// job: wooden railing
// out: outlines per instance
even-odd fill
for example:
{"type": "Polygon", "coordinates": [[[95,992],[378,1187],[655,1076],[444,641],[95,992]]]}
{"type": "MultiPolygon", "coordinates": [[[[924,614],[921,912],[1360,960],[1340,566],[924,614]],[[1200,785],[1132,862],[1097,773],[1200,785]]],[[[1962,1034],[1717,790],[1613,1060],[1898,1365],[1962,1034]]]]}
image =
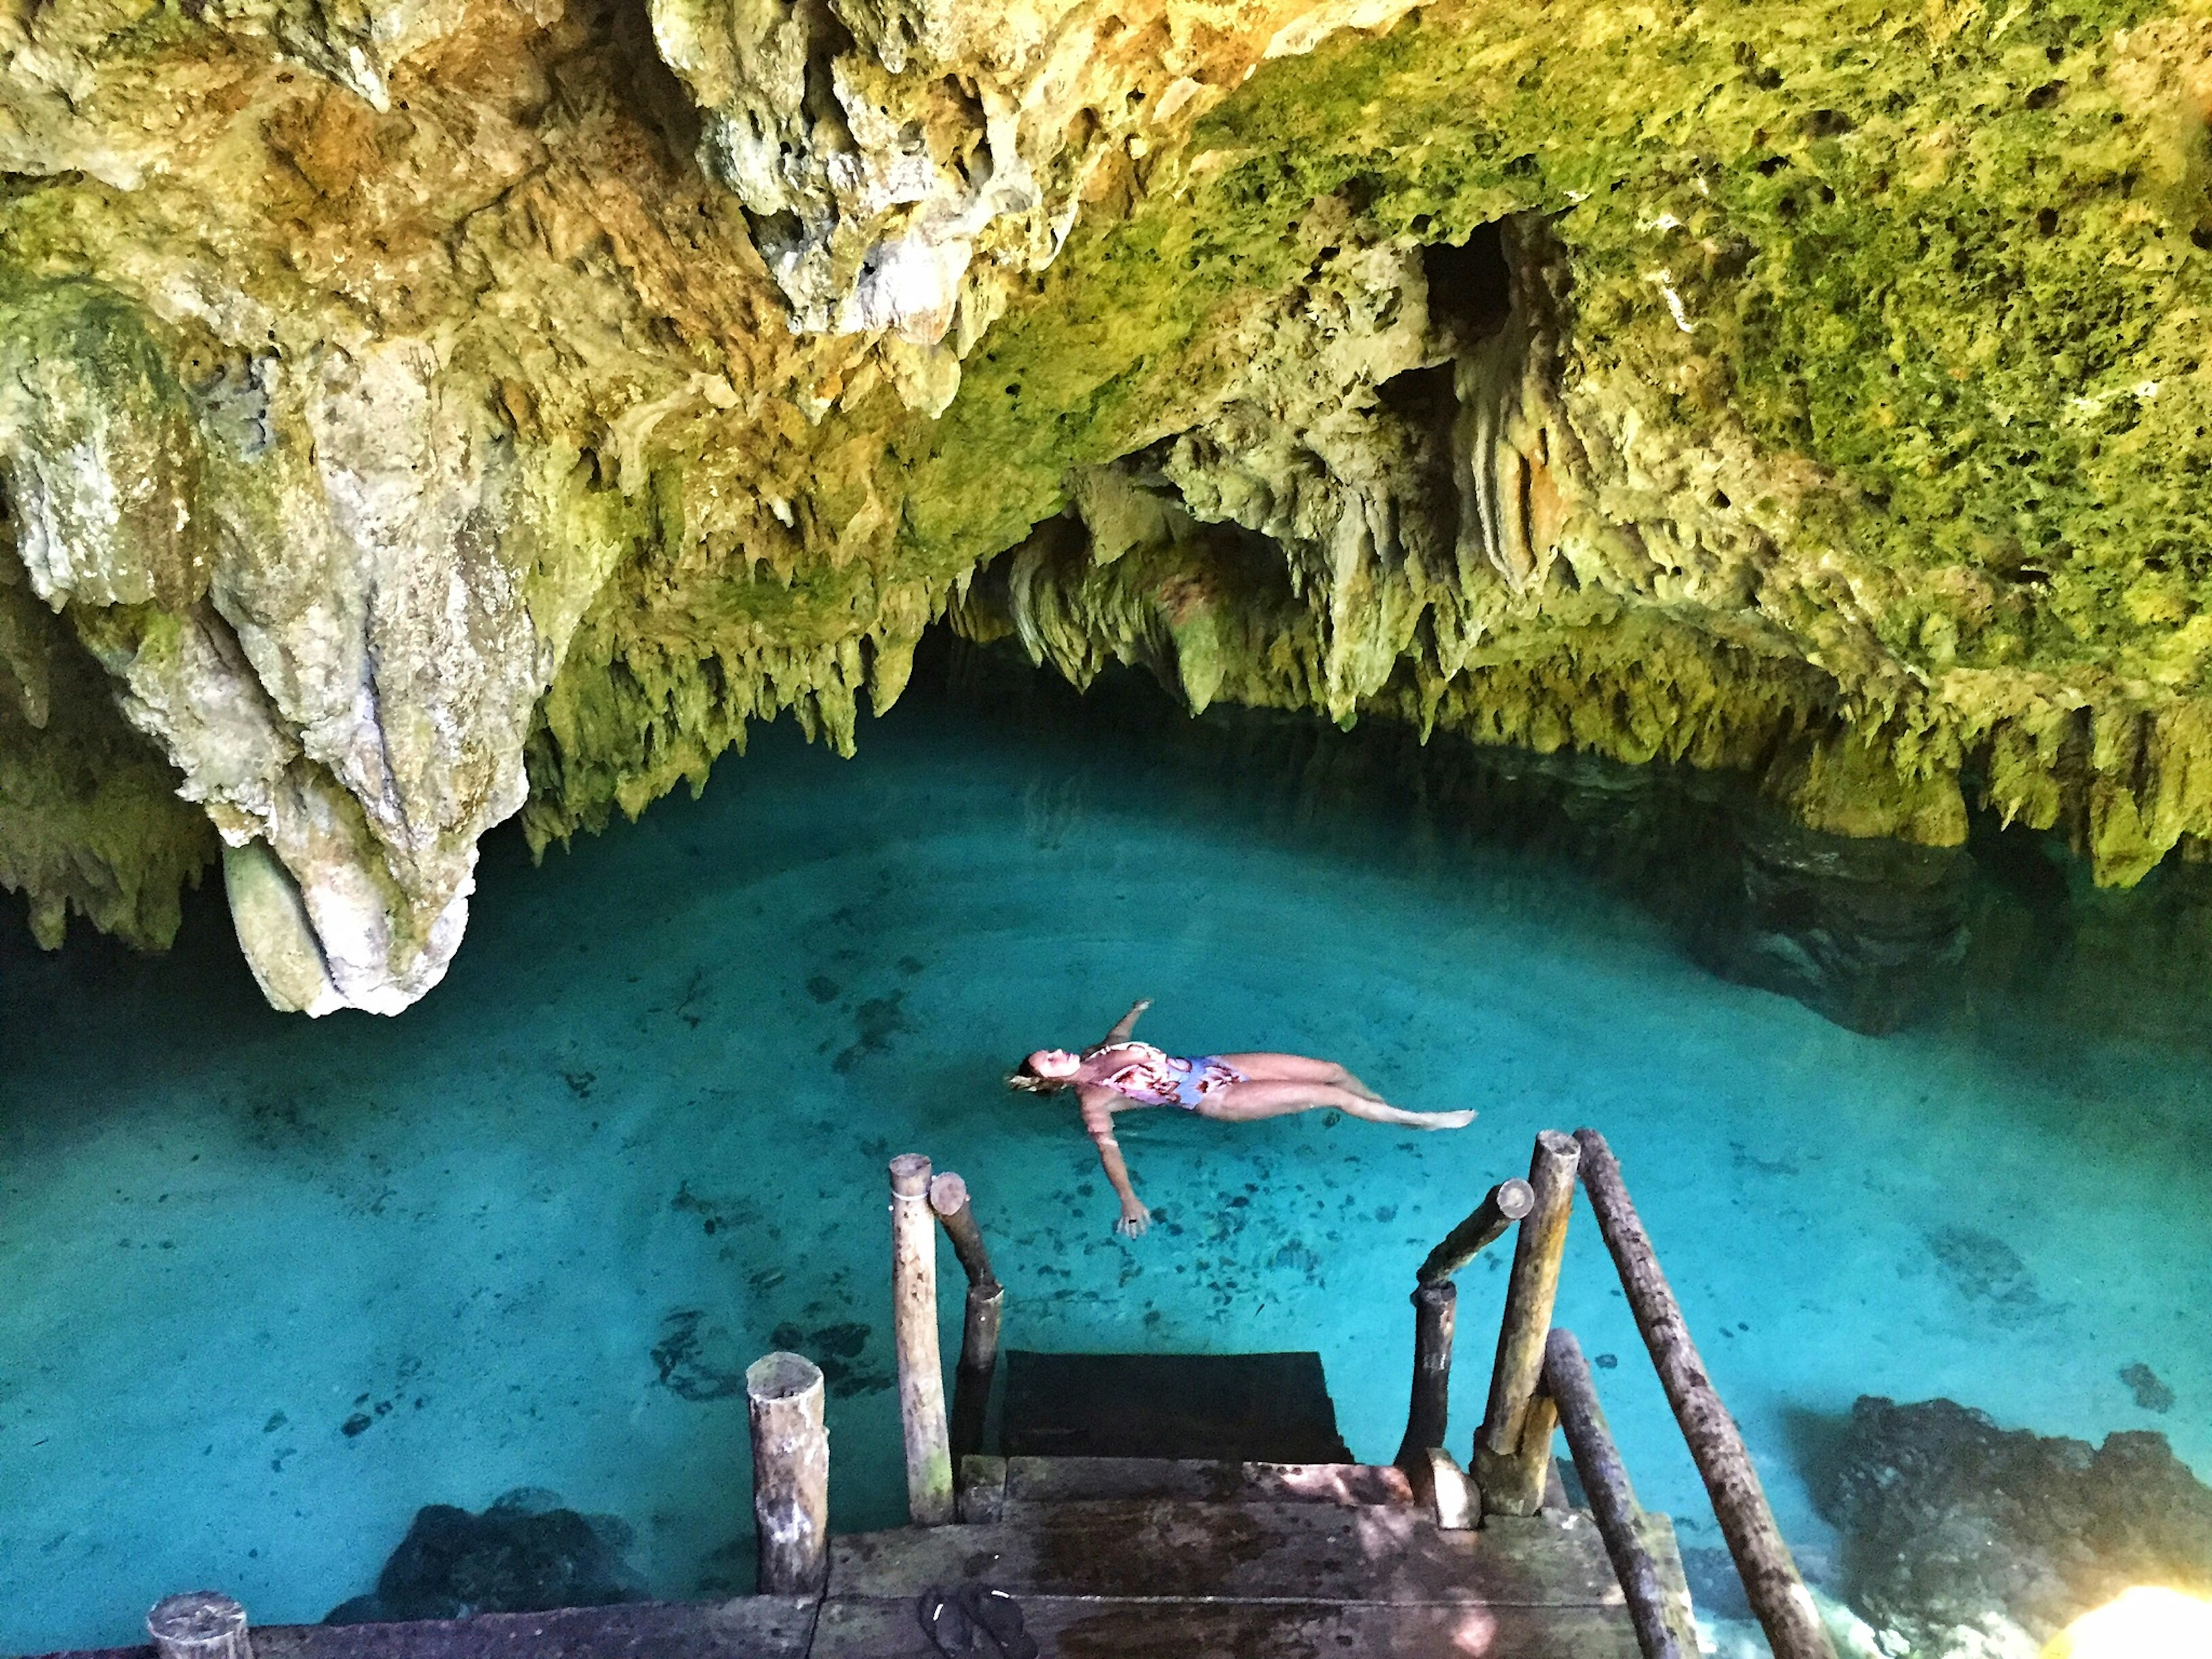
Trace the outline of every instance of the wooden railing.
{"type": "Polygon", "coordinates": [[[1464,1483],[1455,1480],[1456,1467],[1437,1463],[1428,1454],[1443,1446],[1449,1415],[1449,1381],[1455,1331],[1456,1288],[1451,1277],[1504,1235],[1534,1206],[1534,1194],[1528,1182],[1515,1178],[1498,1183],[1420,1266],[1412,1298],[1416,1312],[1415,1358],[1407,1427],[1395,1461],[1449,1525],[1462,1525],[1474,1517],[1464,1512],[1464,1483]]]}
{"type": "MultiPolygon", "coordinates": [[[[1420,1265],[1414,1291],[1415,1355],[1407,1427],[1396,1459],[1443,1526],[1473,1526],[1486,1516],[1527,1516],[1559,1502],[1551,1448],[1561,1431],[1621,1587],[1644,1659],[1687,1659],[1698,1650],[1684,1604],[1668,1594],[1646,1536],[1647,1528],[1577,1340],[1552,1319],[1576,1187],[1586,1193],[1644,1342],[1708,1492],[1748,1599],[1778,1659],[1837,1659],[1833,1647],[1774,1520],[1740,1433],[1709,1379],[1604,1137],[1588,1129],[1538,1134],[1528,1178],[1501,1181],[1420,1265]],[[1456,1304],[1453,1274],[1518,1226],[1484,1417],[1466,1471],[1444,1449],[1456,1304]]],[[[928,1158],[910,1153],[891,1161],[895,1347],[912,1521],[921,1526],[952,1521],[958,1459],[980,1449],[1005,1300],[960,1176],[932,1174],[928,1158]],[[969,1281],[949,1425],[939,1347],[933,1223],[942,1225],[969,1281]]],[[[761,1589],[792,1594],[818,1587],[826,1538],[826,1445],[821,1436],[821,1374],[797,1355],[769,1355],[747,1375],[753,1413],[761,1589]]]]}
{"type": "Polygon", "coordinates": [[[1468,1524],[1476,1515],[1528,1516],[1544,1506],[1554,1431],[1561,1429],[1627,1602],[1644,1659],[1685,1659],[1698,1650],[1678,1608],[1666,1595],[1624,1464],[1605,1421],[1589,1368],[1571,1331],[1553,1328],[1552,1318],[1574,1189],[1579,1180],[1618,1270],[1625,1294],[1707,1491],[1748,1599],[1778,1659],[1836,1659],[1835,1650],[1774,1519],[1739,1431],[1709,1379],[1608,1146],[1595,1130],[1580,1129],[1571,1137],[1547,1130],[1537,1136],[1485,1413],[1466,1480],[1443,1448],[1454,1309],[1449,1277],[1511,1224],[1504,1182],[1433,1253],[1417,1275],[1413,1401],[1397,1462],[1431,1499],[1443,1524],[1468,1524]]]}

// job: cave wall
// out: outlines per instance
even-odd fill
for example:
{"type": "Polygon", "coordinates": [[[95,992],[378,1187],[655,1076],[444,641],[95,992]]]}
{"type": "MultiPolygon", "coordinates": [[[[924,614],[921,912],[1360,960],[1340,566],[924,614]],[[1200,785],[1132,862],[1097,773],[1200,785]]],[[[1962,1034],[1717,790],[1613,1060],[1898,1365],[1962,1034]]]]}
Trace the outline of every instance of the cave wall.
{"type": "Polygon", "coordinates": [[[479,836],[517,812],[538,847],[641,809],[781,712],[849,750],[860,706],[894,700],[932,622],[1022,641],[1079,681],[1109,658],[1147,663],[1196,707],[1219,697],[1519,744],[1744,769],[1814,828],[1954,845],[1972,802],[2072,836],[2105,880],[2127,882],[2212,832],[2212,730],[2201,695],[2209,371],[2199,359],[2212,238],[2212,17],[2192,7],[1390,3],[923,3],[435,0],[379,12],[294,0],[5,0],[0,33],[0,872],[52,941],[68,910],[146,945],[173,932],[176,892],[217,849],[248,958],[280,1006],[400,1009],[434,985],[461,939],[479,836]]]}

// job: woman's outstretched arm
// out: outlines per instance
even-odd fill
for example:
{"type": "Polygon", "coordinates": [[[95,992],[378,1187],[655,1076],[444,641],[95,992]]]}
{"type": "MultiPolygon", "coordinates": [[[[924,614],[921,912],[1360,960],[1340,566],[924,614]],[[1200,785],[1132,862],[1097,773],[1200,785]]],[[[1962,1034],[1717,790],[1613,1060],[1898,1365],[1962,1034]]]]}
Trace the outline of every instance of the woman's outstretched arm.
{"type": "Polygon", "coordinates": [[[1152,1005],[1152,999],[1139,1000],[1109,1031],[1103,1041],[1109,1043],[1127,1040],[1132,1034],[1139,1018],[1152,1005]]]}
{"type": "Polygon", "coordinates": [[[1095,1137],[1104,1173],[1120,1197],[1121,1216],[1115,1224],[1115,1231],[1132,1238],[1142,1236],[1149,1225],[1151,1212],[1135,1194],[1117,1142],[1110,1133],[1095,1137]]]}
{"type": "Polygon", "coordinates": [[[1112,1132],[1110,1091],[1083,1091],[1084,1122],[1097,1147],[1103,1171],[1120,1200],[1121,1214],[1114,1231],[1133,1238],[1141,1236],[1147,1229],[1152,1214],[1136,1195],[1117,1142],[1112,1132]]]}

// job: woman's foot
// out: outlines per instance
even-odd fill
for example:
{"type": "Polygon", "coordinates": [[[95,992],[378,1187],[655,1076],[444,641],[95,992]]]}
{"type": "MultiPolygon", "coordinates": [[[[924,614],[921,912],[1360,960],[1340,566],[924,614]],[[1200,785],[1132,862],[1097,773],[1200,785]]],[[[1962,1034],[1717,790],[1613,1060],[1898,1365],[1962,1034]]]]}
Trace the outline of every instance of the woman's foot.
{"type": "Polygon", "coordinates": [[[1469,1126],[1480,1114],[1476,1109],[1467,1109],[1446,1112],[1410,1115],[1419,1128],[1435,1130],[1462,1128],[1469,1126]]]}

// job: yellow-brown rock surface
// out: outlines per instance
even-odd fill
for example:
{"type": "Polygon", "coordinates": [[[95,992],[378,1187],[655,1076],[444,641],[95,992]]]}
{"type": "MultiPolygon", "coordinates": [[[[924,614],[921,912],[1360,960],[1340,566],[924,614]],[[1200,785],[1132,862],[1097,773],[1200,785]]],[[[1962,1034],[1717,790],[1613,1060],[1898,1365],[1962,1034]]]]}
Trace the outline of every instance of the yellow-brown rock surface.
{"type": "Polygon", "coordinates": [[[2197,5],[1393,3],[1390,0],[431,0],[378,10],[295,0],[0,0],[0,874],[52,942],[70,909],[143,944],[174,931],[177,892],[220,848],[246,954],[281,1006],[398,1010],[434,985],[461,939],[479,836],[518,811],[538,844],[641,808],[781,711],[849,748],[861,696],[888,704],[932,622],[1020,639],[1079,681],[1111,659],[1146,662],[1184,694],[1405,720],[1477,738],[1747,769],[1817,828],[1954,843],[1971,804],[2072,834],[2106,879],[2127,881],[2212,830],[2212,721],[2204,696],[2212,257],[2212,19],[2197,5]]]}

